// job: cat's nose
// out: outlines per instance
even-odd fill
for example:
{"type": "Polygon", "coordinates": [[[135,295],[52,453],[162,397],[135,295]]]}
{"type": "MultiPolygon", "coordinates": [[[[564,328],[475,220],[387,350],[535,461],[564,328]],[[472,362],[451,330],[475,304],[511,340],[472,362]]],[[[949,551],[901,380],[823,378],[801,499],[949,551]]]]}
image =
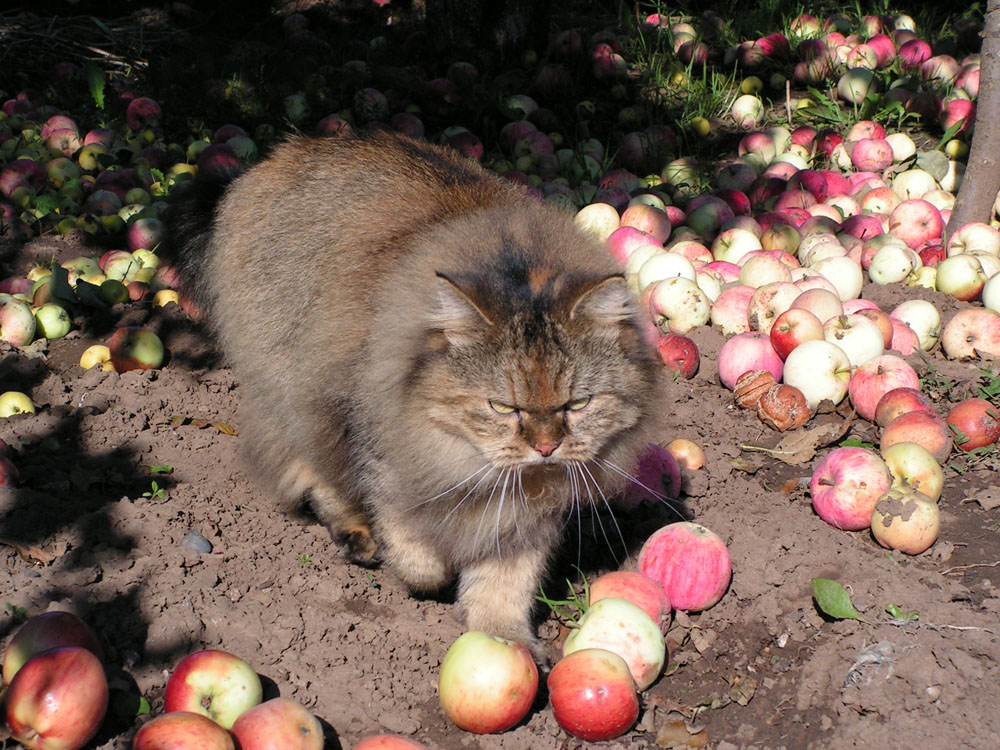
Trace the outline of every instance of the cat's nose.
{"type": "Polygon", "coordinates": [[[544,457],[549,457],[558,448],[561,443],[559,442],[553,442],[551,443],[541,443],[534,446],[535,450],[544,457]]]}

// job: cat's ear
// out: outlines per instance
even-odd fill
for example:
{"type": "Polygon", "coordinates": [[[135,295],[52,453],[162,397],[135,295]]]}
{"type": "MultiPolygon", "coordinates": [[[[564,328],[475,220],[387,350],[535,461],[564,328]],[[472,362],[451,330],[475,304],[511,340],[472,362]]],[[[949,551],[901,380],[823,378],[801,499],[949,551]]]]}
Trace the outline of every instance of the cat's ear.
{"type": "Polygon", "coordinates": [[[614,275],[606,278],[595,280],[584,285],[578,289],[570,307],[570,319],[586,317],[599,323],[610,324],[620,323],[631,318],[634,310],[631,295],[623,275],[614,275]]]}
{"type": "Polygon", "coordinates": [[[464,343],[479,335],[494,324],[473,298],[454,281],[443,274],[437,272],[434,305],[430,323],[433,327],[439,329],[452,344],[464,343]]]}

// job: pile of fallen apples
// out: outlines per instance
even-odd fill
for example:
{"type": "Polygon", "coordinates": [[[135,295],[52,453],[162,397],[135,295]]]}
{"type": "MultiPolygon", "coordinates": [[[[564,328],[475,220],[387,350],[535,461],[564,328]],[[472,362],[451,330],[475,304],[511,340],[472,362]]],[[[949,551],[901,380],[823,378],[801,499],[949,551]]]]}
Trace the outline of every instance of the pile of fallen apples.
{"type": "MultiPolygon", "coordinates": [[[[569,734],[586,741],[606,740],[622,735],[636,723],[640,708],[639,695],[658,679],[666,662],[664,636],[670,624],[672,609],[698,613],[718,603],[730,584],[732,568],[725,542],[708,529],[692,522],[676,522],[657,530],[645,541],[638,556],[638,571],[615,571],[601,576],[591,584],[581,613],[562,645],[562,658],[553,666],[546,680],[554,718],[569,734]]],[[[525,646],[481,632],[467,632],[451,644],[439,672],[439,697],[444,712],[455,725],[470,732],[491,733],[507,730],[522,721],[535,701],[539,671],[525,646]]]]}

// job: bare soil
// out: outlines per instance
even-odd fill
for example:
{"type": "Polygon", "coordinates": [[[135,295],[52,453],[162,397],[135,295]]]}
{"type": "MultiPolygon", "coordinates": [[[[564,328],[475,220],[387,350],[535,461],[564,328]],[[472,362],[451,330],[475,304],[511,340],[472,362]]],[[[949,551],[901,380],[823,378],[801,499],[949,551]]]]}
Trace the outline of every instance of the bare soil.
{"type": "MultiPolygon", "coordinates": [[[[16,629],[20,607],[30,616],[52,608],[76,611],[93,626],[106,650],[116,701],[93,748],[125,748],[142,718],[133,718],[140,692],[159,713],[167,673],[187,652],[218,647],[245,657],[265,679],[267,694],[295,697],[325,721],[330,748],[350,748],[367,734],[397,732],[439,748],[565,749],[583,745],[559,729],[542,693],[525,722],[497,736],[474,736],[450,726],[437,704],[436,679],[442,656],[462,630],[453,602],[413,599],[387,572],[357,568],[340,558],[325,529],[312,517],[278,512],[239,457],[239,385],[217,355],[204,329],[173,304],[159,309],[138,303],[76,318],[76,330],[64,339],[1,352],[0,389],[30,393],[39,413],[0,420],[0,437],[14,448],[21,484],[0,489],[0,640],[16,629]],[[161,370],[122,374],[80,369],[79,353],[125,322],[150,326],[166,340],[170,359],[161,370]]],[[[731,588],[720,603],[704,613],[678,618],[669,634],[669,671],[645,693],[639,726],[606,748],[686,747],[741,748],[951,747],[987,748],[1000,746],[1000,551],[995,470],[947,471],[940,540],[927,552],[914,558],[881,549],[867,533],[837,531],[814,515],[804,483],[818,459],[792,466],[742,446],[774,446],[781,437],[735,406],[715,373],[721,333],[705,326],[692,332],[703,357],[695,378],[677,381],[662,408],[672,414],[672,430],[661,441],[686,436],[703,446],[709,462],[700,471],[686,472],[678,510],[724,537],[735,565],[731,588]],[[827,619],[812,600],[810,580],[832,578],[846,586],[865,622],[827,619]],[[896,622],[883,610],[890,603],[920,617],[896,622]]],[[[646,506],[617,516],[632,553],[628,558],[614,532],[605,541],[598,526],[567,530],[567,547],[546,592],[561,596],[578,559],[589,577],[609,568],[634,566],[635,545],[651,529],[677,518],[665,509],[646,506]]],[[[952,397],[978,382],[984,362],[952,362],[935,352],[909,360],[932,383],[953,381],[952,397]]],[[[15,273],[45,258],[68,259],[85,251],[78,236],[8,247],[6,260],[15,273]]],[[[962,305],[933,292],[869,286],[864,290],[886,309],[915,295],[932,299],[949,319],[962,305]]],[[[567,629],[553,615],[540,612],[541,633],[554,660],[567,629]]],[[[875,427],[857,419],[844,437],[877,442],[875,427]]],[[[287,360],[289,377],[296,377],[295,352],[275,352],[287,360]]],[[[840,413],[817,416],[813,421],[842,420],[840,413]]]]}

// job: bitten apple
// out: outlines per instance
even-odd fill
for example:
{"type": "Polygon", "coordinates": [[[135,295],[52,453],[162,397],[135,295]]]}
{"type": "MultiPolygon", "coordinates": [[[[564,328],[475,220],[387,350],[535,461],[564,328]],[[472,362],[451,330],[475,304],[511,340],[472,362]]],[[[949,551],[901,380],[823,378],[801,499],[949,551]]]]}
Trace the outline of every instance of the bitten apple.
{"type": "Polygon", "coordinates": [[[871,519],[871,533],[881,546],[913,555],[920,554],[930,547],[937,538],[940,526],[939,512],[937,503],[921,493],[909,487],[899,486],[891,490],[879,500],[874,509],[871,519]]]}

